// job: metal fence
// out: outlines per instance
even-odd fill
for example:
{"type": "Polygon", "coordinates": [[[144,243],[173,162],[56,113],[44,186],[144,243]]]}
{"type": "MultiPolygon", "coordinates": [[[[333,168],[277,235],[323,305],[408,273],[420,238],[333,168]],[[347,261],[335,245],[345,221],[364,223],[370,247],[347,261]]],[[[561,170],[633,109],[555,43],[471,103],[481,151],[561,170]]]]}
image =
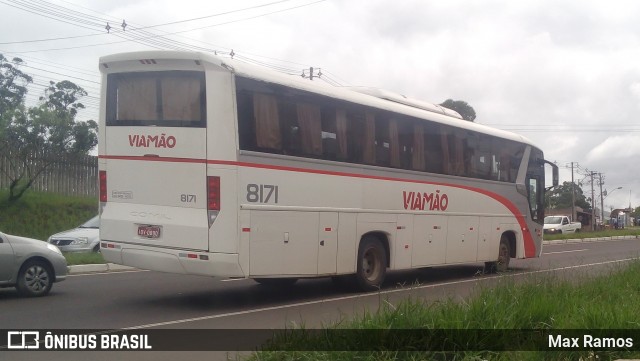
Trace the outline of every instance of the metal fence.
{"type": "MultiPolygon", "coordinates": [[[[66,156],[55,159],[34,181],[31,189],[36,191],[47,192],[76,196],[97,196],[98,192],[97,181],[98,167],[97,156],[66,156]]],[[[4,153],[0,155],[0,189],[8,189],[10,185],[10,177],[16,177],[18,172],[22,170],[11,166],[9,155],[4,153]]],[[[44,154],[34,154],[29,160],[30,164],[34,169],[44,164],[44,154]]]]}

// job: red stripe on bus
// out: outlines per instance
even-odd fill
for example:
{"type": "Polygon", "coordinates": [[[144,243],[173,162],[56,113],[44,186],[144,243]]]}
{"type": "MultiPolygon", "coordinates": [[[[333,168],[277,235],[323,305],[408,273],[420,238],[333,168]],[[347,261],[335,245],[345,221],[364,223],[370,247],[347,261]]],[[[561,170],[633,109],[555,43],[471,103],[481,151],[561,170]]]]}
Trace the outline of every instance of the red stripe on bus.
{"type": "Polygon", "coordinates": [[[389,181],[442,186],[464,189],[490,197],[507,207],[515,217],[523,232],[524,239],[525,257],[530,258],[535,256],[535,246],[533,238],[530,231],[527,226],[524,217],[513,203],[501,195],[478,188],[461,185],[417,180],[350,173],[303,168],[243,162],[220,160],[211,160],[192,158],[181,158],[141,156],[120,156],[100,155],[100,159],[122,160],[143,161],[169,162],[192,163],[218,165],[225,165],[274,170],[314,174],[328,175],[345,177],[389,181]]]}
{"type": "Polygon", "coordinates": [[[163,162],[188,163],[193,163],[204,164],[208,162],[204,159],[187,158],[167,157],[161,157],[153,155],[137,156],[117,156],[103,155],[97,157],[101,159],[118,160],[140,161],[163,162]]]}

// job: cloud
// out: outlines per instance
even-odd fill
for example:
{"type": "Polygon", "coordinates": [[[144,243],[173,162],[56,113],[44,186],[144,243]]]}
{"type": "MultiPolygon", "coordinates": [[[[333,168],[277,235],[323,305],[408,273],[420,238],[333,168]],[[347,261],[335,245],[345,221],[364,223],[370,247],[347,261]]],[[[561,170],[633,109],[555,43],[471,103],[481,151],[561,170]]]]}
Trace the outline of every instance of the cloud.
{"type": "Polygon", "coordinates": [[[631,135],[612,136],[593,148],[586,156],[586,162],[599,162],[610,161],[614,159],[632,160],[633,156],[640,160],[640,135],[630,134],[631,135]]]}

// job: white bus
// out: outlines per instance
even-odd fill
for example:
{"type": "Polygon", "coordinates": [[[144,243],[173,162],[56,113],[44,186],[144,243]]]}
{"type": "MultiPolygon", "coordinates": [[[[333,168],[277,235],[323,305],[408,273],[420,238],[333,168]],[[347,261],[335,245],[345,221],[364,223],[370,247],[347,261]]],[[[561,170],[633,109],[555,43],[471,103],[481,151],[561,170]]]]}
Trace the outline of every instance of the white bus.
{"type": "MultiPolygon", "coordinates": [[[[155,51],[112,55],[101,58],[102,88],[99,128],[99,175],[102,254],[107,261],[144,269],[174,273],[255,279],[261,283],[291,283],[300,278],[319,277],[350,278],[362,290],[379,288],[387,271],[453,264],[486,262],[490,268],[505,270],[511,258],[538,257],[541,253],[544,205],[545,162],[542,151],[520,136],[463,120],[453,111],[382,91],[341,88],[267,70],[230,59],[201,53],[155,51]]],[[[553,166],[554,181],[557,185],[557,167],[553,166]]]]}

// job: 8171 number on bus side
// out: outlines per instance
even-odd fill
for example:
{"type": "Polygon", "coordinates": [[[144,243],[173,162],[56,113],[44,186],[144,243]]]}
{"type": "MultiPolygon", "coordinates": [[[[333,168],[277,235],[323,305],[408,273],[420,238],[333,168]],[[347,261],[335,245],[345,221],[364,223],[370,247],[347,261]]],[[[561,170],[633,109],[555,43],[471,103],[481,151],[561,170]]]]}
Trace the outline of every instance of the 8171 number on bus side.
{"type": "Polygon", "coordinates": [[[246,200],[251,203],[278,203],[278,185],[248,184],[246,189],[247,191],[246,200]]]}

